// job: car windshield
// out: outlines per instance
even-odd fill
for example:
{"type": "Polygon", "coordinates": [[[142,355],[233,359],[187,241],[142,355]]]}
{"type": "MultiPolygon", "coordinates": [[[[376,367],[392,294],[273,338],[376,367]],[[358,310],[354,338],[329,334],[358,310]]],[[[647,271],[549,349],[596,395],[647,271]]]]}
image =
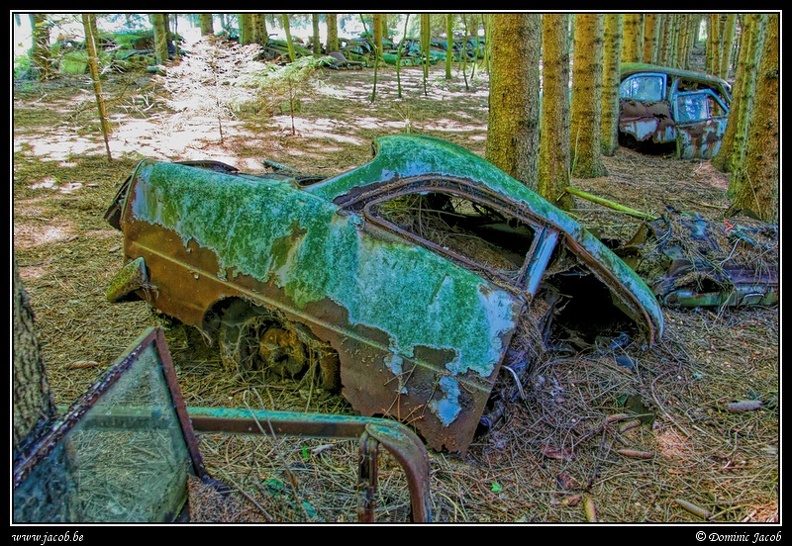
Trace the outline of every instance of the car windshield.
{"type": "Polygon", "coordinates": [[[656,101],[663,100],[664,96],[664,79],[662,75],[655,74],[632,76],[623,81],[620,87],[620,98],[627,98],[642,101],[656,101]]]}

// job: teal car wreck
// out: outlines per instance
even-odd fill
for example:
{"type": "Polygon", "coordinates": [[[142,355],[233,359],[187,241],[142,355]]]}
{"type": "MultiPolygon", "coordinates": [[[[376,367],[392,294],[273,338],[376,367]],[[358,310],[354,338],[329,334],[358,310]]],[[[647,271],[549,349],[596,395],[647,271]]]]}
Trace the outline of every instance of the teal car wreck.
{"type": "Polygon", "coordinates": [[[661,339],[664,319],[654,293],[620,258],[569,216],[485,160],[454,144],[426,136],[399,135],[376,139],[371,162],[330,178],[306,175],[269,161],[272,172],[246,175],[223,163],[141,161],[120,189],[105,218],[124,234],[125,262],[106,291],[111,302],[143,299],[158,311],[198,330],[217,343],[230,372],[255,372],[293,379],[309,373],[326,389],[337,390],[363,415],[392,417],[413,427],[431,449],[465,453],[476,436],[495,425],[518,395],[533,365],[550,350],[575,351],[579,342],[626,336],[647,348],[661,339]]]}

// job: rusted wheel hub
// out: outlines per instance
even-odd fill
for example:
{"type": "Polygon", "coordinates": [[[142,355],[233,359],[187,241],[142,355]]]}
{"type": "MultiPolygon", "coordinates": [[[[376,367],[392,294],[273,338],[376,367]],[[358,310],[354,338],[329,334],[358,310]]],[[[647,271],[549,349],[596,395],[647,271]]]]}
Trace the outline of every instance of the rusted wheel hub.
{"type": "Polygon", "coordinates": [[[293,331],[274,326],[265,331],[260,340],[258,352],[265,370],[271,371],[283,377],[296,377],[304,370],[307,364],[307,358],[304,344],[293,331]]]}

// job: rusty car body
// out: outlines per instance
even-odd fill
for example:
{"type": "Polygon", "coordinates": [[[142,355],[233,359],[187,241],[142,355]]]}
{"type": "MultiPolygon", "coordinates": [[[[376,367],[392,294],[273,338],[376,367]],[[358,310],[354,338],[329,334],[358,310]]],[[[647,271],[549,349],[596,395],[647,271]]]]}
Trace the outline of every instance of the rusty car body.
{"type": "Polygon", "coordinates": [[[446,141],[420,135],[390,135],[375,140],[372,161],[330,178],[306,175],[270,161],[273,171],[253,176],[217,162],[175,163],[143,159],[122,185],[105,218],[124,234],[125,263],[107,290],[108,301],[144,300],[157,310],[199,330],[218,343],[223,360],[233,369],[261,371],[283,377],[301,377],[312,372],[326,389],[337,389],[363,415],[392,417],[414,427],[431,449],[465,453],[477,433],[492,427],[521,386],[533,362],[548,348],[571,347],[566,340],[627,333],[644,347],[656,343],[663,333],[663,316],[654,294],[639,276],[599,240],[568,215],[474,153],[446,141]]]}
{"type": "Polygon", "coordinates": [[[698,72],[642,63],[622,63],[621,68],[621,80],[619,92],[619,140],[621,145],[641,151],[664,151],[672,147],[676,156],[683,159],[696,158],[708,159],[714,156],[719,150],[728,119],[731,101],[731,88],[729,83],[718,77],[698,72]]]}

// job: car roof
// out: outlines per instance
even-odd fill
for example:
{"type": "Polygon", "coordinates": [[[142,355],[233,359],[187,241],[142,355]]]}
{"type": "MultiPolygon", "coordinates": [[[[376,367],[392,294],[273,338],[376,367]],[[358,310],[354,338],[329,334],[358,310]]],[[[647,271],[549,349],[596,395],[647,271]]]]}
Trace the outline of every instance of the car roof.
{"type": "Polygon", "coordinates": [[[686,70],[646,63],[622,63],[620,69],[622,79],[633,74],[643,72],[656,72],[681,77],[692,80],[709,83],[716,86],[721,86],[728,90],[731,86],[727,81],[717,76],[701,72],[690,70],[686,70]]]}
{"type": "Polygon", "coordinates": [[[515,203],[524,211],[529,211],[571,238],[639,298],[658,337],[663,328],[663,318],[655,297],[640,277],[598,239],[566,213],[488,161],[463,147],[448,141],[424,135],[400,134],[380,137],[373,142],[374,158],[368,163],[306,188],[306,192],[331,201],[369,185],[419,176],[440,176],[462,179],[481,189],[499,195],[508,201],[515,203]]]}

